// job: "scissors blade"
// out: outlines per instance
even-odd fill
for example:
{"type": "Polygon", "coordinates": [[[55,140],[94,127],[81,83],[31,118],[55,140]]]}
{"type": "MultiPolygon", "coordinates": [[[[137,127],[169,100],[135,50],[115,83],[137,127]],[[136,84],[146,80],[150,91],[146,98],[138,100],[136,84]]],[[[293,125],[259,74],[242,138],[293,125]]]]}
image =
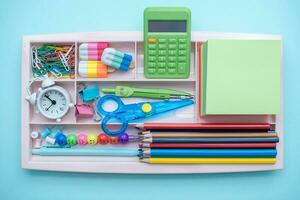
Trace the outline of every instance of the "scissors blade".
{"type": "Polygon", "coordinates": [[[151,103],[154,108],[155,112],[154,114],[162,113],[165,112],[169,111],[183,107],[190,105],[194,103],[194,101],[190,99],[185,99],[183,100],[169,101],[155,102],[151,103]]]}

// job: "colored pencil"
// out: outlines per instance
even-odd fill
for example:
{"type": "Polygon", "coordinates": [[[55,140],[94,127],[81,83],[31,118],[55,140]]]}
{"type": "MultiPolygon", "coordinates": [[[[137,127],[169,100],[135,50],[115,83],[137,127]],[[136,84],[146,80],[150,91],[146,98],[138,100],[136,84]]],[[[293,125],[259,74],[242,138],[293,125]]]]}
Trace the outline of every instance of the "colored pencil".
{"type": "Polygon", "coordinates": [[[271,125],[267,123],[241,123],[237,124],[227,123],[145,123],[143,124],[138,124],[137,123],[136,128],[140,129],[151,130],[177,130],[181,129],[183,130],[187,129],[194,130],[238,130],[242,129],[247,130],[267,130],[271,129],[271,125]]]}
{"type": "Polygon", "coordinates": [[[228,148],[231,149],[240,148],[238,149],[244,148],[242,149],[265,148],[276,148],[276,143],[142,143],[138,145],[141,148],[163,148],[167,149],[178,148],[185,148],[204,149],[208,149],[213,148],[224,149],[228,148]]]}
{"type": "Polygon", "coordinates": [[[139,161],[152,164],[275,164],[276,162],[276,158],[144,158],[139,161]]]}
{"type": "Polygon", "coordinates": [[[41,147],[43,148],[36,149],[32,149],[32,154],[34,155],[49,156],[135,156],[139,155],[139,151],[136,149],[119,149],[99,148],[53,148],[41,147]]]}
{"type": "Polygon", "coordinates": [[[142,137],[147,138],[182,138],[180,137],[187,138],[231,138],[252,137],[277,137],[277,134],[275,133],[255,133],[249,132],[247,133],[154,133],[146,134],[142,135],[142,137]]]}
{"type": "Polygon", "coordinates": [[[276,157],[277,153],[276,149],[146,149],[148,150],[143,150],[142,155],[144,157],[185,157],[196,158],[211,157],[216,158],[220,157],[225,158],[223,157],[234,158],[239,157],[239,158],[243,157],[254,158],[272,157],[276,157]]]}
{"type": "Polygon", "coordinates": [[[271,137],[269,138],[148,138],[142,139],[142,142],[155,143],[249,143],[253,142],[256,143],[263,142],[261,143],[271,142],[269,143],[279,142],[279,138],[277,137],[271,137]]]}

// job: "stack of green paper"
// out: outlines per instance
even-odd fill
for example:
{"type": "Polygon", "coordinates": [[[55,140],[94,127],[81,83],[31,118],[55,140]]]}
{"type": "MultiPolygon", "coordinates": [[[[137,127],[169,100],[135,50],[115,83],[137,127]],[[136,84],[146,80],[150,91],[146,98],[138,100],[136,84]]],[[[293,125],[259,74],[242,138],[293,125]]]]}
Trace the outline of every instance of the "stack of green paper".
{"type": "Polygon", "coordinates": [[[202,54],[201,71],[200,96],[200,111],[201,115],[234,115],[257,114],[278,114],[280,106],[281,49],[281,40],[209,40],[202,44],[202,54]]]}

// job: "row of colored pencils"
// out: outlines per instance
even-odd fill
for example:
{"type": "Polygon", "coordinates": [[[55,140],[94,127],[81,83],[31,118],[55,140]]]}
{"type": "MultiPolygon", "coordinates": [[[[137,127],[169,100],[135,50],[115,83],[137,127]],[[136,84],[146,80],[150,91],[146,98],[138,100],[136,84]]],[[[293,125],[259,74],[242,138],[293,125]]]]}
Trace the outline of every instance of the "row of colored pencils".
{"type": "Polygon", "coordinates": [[[143,162],[157,164],[274,164],[276,161],[277,150],[276,149],[276,144],[279,140],[278,135],[272,129],[270,124],[197,124],[148,124],[138,125],[137,128],[141,129],[140,136],[142,142],[140,144],[140,160],[143,162]]]}

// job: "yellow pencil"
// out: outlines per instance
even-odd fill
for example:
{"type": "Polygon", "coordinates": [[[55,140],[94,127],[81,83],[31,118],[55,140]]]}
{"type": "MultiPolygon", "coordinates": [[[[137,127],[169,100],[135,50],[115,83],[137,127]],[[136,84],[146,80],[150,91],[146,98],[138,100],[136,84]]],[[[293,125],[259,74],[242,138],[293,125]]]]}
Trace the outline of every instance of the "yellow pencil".
{"type": "Polygon", "coordinates": [[[144,158],[140,161],[147,163],[154,164],[275,164],[276,162],[276,158],[144,158]]]}

